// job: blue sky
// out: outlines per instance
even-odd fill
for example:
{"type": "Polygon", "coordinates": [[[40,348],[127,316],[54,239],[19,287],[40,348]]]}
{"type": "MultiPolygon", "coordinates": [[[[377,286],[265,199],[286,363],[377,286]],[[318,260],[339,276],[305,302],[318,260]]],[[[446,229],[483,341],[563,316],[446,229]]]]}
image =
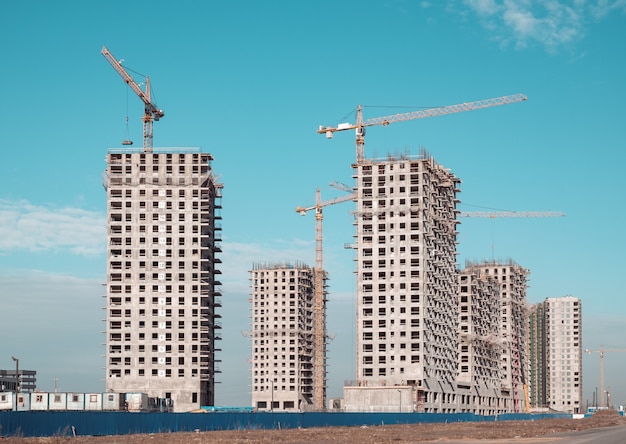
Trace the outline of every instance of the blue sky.
{"type": "MultiPolygon", "coordinates": [[[[314,265],[314,215],[298,216],[294,207],[313,204],[318,186],[325,200],[344,194],[329,182],[353,183],[351,167],[355,154],[353,132],[337,133],[332,141],[316,133],[317,126],[353,121],[355,107],[363,103],[365,118],[522,93],[527,102],[368,129],[364,154],[368,157],[425,149],[461,179],[461,211],[485,209],[563,211],[566,218],[516,219],[464,219],[459,228],[459,260],[512,259],[530,270],[529,303],[569,294],[583,299],[583,348],[626,348],[626,247],[623,166],[626,162],[626,0],[513,0],[253,2],[21,1],[0,3],[0,102],[0,321],[0,368],[12,368],[11,355],[20,357],[20,367],[37,370],[39,388],[68,391],[100,391],[104,389],[104,308],[106,195],[100,181],[107,150],[129,137],[140,147],[143,106],[99,52],[104,45],[131,70],[150,75],[154,97],[166,116],[154,125],[154,147],[196,146],[215,155],[214,168],[223,183],[223,336],[217,404],[246,405],[250,404],[248,358],[248,271],[254,262],[301,261],[314,265]]],[[[353,241],[352,204],[346,203],[324,209],[324,261],[330,275],[328,329],[335,336],[329,347],[329,397],[340,396],[344,380],[354,379],[354,253],[342,246],[353,241]]],[[[626,353],[606,353],[606,383],[614,403],[626,404],[626,386],[620,372],[626,365],[626,353]]],[[[584,400],[590,400],[598,383],[598,353],[584,356],[584,400]]]]}

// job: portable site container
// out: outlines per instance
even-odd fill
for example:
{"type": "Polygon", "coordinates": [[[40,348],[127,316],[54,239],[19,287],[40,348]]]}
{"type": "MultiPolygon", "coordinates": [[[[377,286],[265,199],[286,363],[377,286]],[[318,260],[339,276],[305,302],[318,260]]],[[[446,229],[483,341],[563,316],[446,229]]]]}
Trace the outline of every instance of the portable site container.
{"type": "Polygon", "coordinates": [[[85,410],[85,393],[67,393],[67,410],[77,411],[76,410],[80,411],[85,410]]]}
{"type": "Polygon", "coordinates": [[[14,393],[12,392],[0,392],[0,411],[5,410],[13,410],[14,408],[14,393]]]}
{"type": "Polygon", "coordinates": [[[51,393],[49,397],[49,410],[67,410],[67,393],[51,393]]]}
{"type": "Polygon", "coordinates": [[[21,411],[29,411],[30,409],[30,397],[28,393],[17,393],[16,396],[16,410],[21,411]]]}
{"type": "Polygon", "coordinates": [[[44,411],[48,410],[49,393],[38,392],[30,393],[30,407],[31,411],[44,411]]]}
{"type": "Polygon", "coordinates": [[[102,409],[106,411],[119,411],[124,410],[124,400],[125,402],[124,394],[111,392],[109,393],[104,393],[102,397],[102,409]]]}
{"type": "Polygon", "coordinates": [[[125,408],[130,412],[137,412],[148,411],[149,407],[148,399],[148,395],[144,393],[126,393],[125,398],[126,403],[125,408]]]}
{"type": "Polygon", "coordinates": [[[85,411],[99,411],[103,409],[102,397],[102,393],[86,393],[85,396],[85,411]]]}

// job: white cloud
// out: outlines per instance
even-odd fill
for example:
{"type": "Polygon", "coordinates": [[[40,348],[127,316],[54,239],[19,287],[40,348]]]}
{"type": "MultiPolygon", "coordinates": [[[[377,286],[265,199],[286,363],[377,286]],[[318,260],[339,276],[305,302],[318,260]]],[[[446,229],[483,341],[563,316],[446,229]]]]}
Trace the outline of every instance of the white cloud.
{"type": "Polygon", "coordinates": [[[626,13],[626,0],[597,0],[593,1],[577,0],[570,1],[560,0],[463,0],[463,4],[476,14],[481,21],[481,25],[491,33],[495,39],[506,45],[513,41],[516,47],[521,48],[534,44],[540,44],[550,51],[554,51],[562,46],[574,43],[584,37],[589,22],[600,19],[613,12],[626,13]]]}
{"type": "Polygon", "coordinates": [[[16,202],[0,199],[0,251],[28,250],[32,252],[64,249],[79,255],[92,255],[104,252],[106,236],[106,218],[103,214],[75,208],[54,208],[35,205],[25,201],[16,202]]]}
{"type": "Polygon", "coordinates": [[[466,4],[476,11],[477,14],[484,16],[492,15],[498,12],[499,7],[495,0],[466,0],[466,4]]]}
{"type": "MultiPolygon", "coordinates": [[[[590,10],[595,18],[598,19],[602,18],[614,11],[620,12],[626,15],[626,0],[598,0],[593,4],[589,6],[590,10]]],[[[582,0],[577,0],[581,3],[585,2],[582,0]]]]}

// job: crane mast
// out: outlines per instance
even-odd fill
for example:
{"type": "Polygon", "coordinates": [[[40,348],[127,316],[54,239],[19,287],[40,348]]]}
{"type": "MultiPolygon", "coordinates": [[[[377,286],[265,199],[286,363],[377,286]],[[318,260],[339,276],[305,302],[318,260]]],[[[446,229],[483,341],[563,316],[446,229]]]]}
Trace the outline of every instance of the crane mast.
{"type": "Polygon", "coordinates": [[[367,119],[363,121],[362,109],[362,105],[357,106],[356,124],[344,123],[340,124],[335,127],[329,126],[318,126],[317,134],[325,134],[328,139],[332,138],[335,132],[354,129],[356,130],[356,157],[357,163],[361,163],[364,158],[364,146],[365,128],[371,126],[379,125],[386,126],[392,123],[423,118],[468,111],[514,103],[527,100],[526,96],[522,94],[512,95],[453,105],[432,108],[411,112],[367,119]]]}
{"type": "MultiPolygon", "coordinates": [[[[604,388],[605,379],[604,368],[604,356],[606,352],[626,352],[626,349],[606,349],[600,346],[599,350],[585,349],[585,353],[590,354],[595,352],[599,352],[600,364],[600,394],[601,398],[600,407],[605,407],[604,403],[605,403],[604,388]]],[[[611,406],[606,406],[607,407],[611,406]]]]}
{"type": "Polygon", "coordinates": [[[128,73],[117,59],[114,58],[107,48],[103,46],[101,53],[105,58],[109,62],[122,78],[144,103],[144,114],[142,118],[143,124],[143,146],[144,152],[149,153],[153,152],[153,121],[157,121],[164,116],[164,112],[156,107],[151,98],[150,81],[149,77],[146,77],[146,91],[144,92],[141,88],[128,73]]]}
{"type": "Polygon", "coordinates": [[[319,187],[316,192],[316,201],[315,205],[308,207],[297,207],[295,211],[305,216],[307,211],[315,210],[316,248],[315,282],[314,301],[314,366],[313,399],[314,408],[319,411],[324,409],[325,404],[326,354],[326,334],[324,284],[323,253],[322,255],[323,239],[323,207],[355,199],[355,194],[343,196],[327,201],[322,201],[319,187]]]}

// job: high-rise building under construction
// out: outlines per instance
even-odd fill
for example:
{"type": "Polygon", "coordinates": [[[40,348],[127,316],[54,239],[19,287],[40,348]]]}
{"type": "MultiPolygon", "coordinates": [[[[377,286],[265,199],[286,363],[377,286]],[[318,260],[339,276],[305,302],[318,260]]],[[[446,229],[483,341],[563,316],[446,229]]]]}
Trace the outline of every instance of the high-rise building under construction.
{"type": "Polygon", "coordinates": [[[499,404],[502,411],[524,412],[529,408],[528,391],[529,378],[527,341],[528,317],[526,302],[528,270],[511,260],[505,261],[486,261],[466,264],[466,270],[488,279],[492,279],[496,283],[497,293],[498,326],[499,362],[500,371],[499,404]]]}
{"type": "Polygon", "coordinates": [[[215,374],[219,372],[215,354],[219,332],[220,282],[215,278],[219,273],[220,231],[221,187],[214,176],[211,165],[212,156],[196,148],[147,151],[127,149],[111,149],[108,153],[104,183],[107,193],[108,220],[107,226],[106,337],[106,390],[114,392],[141,392],[177,411],[187,411],[205,405],[214,405],[215,374]]]}
{"type": "Polygon", "coordinates": [[[265,265],[255,264],[251,273],[252,329],[250,333],[252,352],[252,406],[259,410],[271,411],[275,410],[300,411],[313,409],[314,383],[314,314],[315,270],[303,264],[283,264],[277,263],[265,265]]]}
{"type": "MultiPolygon", "coordinates": [[[[408,408],[426,412],[456,411],[456,402],[453,398],[457,373],[458,315],[456,253],[456,208],[459,179],[423,152],[420,156],[390,156],[382,160],[364,160],[353,166],[357,185],[356,236],[357,291],[356,387],[378,387],[397,386],[410,387],[413,392],[403,404],[408,408]]],[[[358,393],[347,390],[343,393],[349,410],[372,409],[357,399],[358,393]]]]}
{"type": "Polygon", "coordinates": [[[488,415],[494,415],[508,410],[512,404],[510,398],[503,398],[501,388],[501,358],[502,340],[500,334],[500,291],[498,281],[483,272],[470,266],[459,272],[459,321],[458,372],[456,393],[460,411],[488,415]]]}

